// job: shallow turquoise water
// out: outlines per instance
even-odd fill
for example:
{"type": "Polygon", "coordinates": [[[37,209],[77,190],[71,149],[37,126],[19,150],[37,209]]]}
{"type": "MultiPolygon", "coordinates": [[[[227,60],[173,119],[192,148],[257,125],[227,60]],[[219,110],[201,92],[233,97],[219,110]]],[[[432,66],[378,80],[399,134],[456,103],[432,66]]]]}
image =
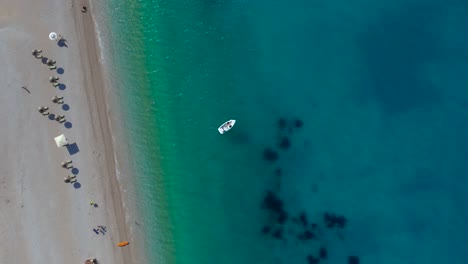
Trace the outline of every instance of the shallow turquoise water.
{"type": "Polygon", "coordinates": [[[107,36],[115,89],[123,109],[124,130],[129,134],[129,150],[137,187],[136,196],[144,217],[138,222],[146,235],[147,263],[307,263],[307,255],[318,256],[318,248],[325,247],[328,251],[327,263],[346,263],[348,256],[355,255],[364,263],[463,263],[468,257],[463,248],[468,241],[463,234],[468,216],[464,207],[466,177],[468,97],[466,76],[468,32],[465,28],[468,5],[461,1],[393,1],[388,3],[362,0],[351,4],[344,1],[262,1],[258,0],[154,1],[145,0],[125,1],[110,0],[106,7],[111,23],[107,36]],[[283,200],[289,219],[282,225],[277,223],[270,212],[260,207],[267,190],[271,190],[283,200]],[[297,237],[304,229],[292,219],[304,211],[309,221],[318,224],[314,239],[303,241],[297,237]],[[348,223],[344,229],[328,229],[323,224],[324,211],[346,216],[348,223]],[[221,137],[216,129],[221,123],[232,118],[239,120],[234,129],[221,137]],[[279,129],[279,118],[302,121],[304,126],[279,129]],[[277,161],[270,162],[263,159],[264,148],[274,149],[280,155],[277,161]],[[274,230],[283,230],[282,240],[260,232],[266,226],[274,230]],[[292,146],[283,151],[278,144],[284,136],[290,140],[292,146]]]}

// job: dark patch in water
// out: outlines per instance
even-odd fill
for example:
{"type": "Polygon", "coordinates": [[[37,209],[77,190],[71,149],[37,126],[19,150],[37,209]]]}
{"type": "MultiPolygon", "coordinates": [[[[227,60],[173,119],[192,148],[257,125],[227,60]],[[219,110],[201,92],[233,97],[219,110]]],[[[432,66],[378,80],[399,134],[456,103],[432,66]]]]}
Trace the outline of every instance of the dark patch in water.
{"type": "Polygon", "coordinates": [[[232,138],[234,142],[234,143],[241,144],[249,144],[251,143],[251,139],[247,133],[243,132],[236,131],[238,132],[234,133],[233,134],[232,138]]]}
{"type": "Polygon", "coordinates": [[[278,169],[276,169],[274,173],[276,177],[277,176],[281,176],[282,175],[282,171],[279,167],[278,169]]]}
{"type": "Polygon", "coordinates": [[[307,258],[307,263],[310,264],[315,264],[319,263],[320,259],[315,257],[311,255],[308,255],[307,258]]]}
{"type": "Polygon", "coordinates": [[[328,253],[326,249],[327,248],[321,247],[319,250],[319,257],[322,259],[326,259],[328,255],[328,253]]]}
{"type": "Polygon", "coordinates": [[[442,42],[436,29],[440,28],[440,8],[439,4],[420,2],[422,3],[404,5],[399,10],[383,12],[376,21],[370,22],[358,43],[362,52],[364,60],[367,64],[366,70],[371,83],[367,85],[360,85],[360,100],[366,103],[370,101],[372,103],[376,102],[386,114],[393,115],[405,113],[413,109],[433,105],[441,101],[440,91],[434,86],[429,77],[423,74],[425,68],[450,55],[445,43],[442,42]]]}
{"type": "Polygon", "coordinates": [[[302,225],[305,227],[308,225],[307,217],[305,213],[303,212],[299,215],[299,219],[302,225]]]}
{"type": "Polygon", "coordinates": [[[340,228],[344,228],[346,224],[347,220],[344,216],[338,216],[334,214],[330,213],[324,213],[324,220],[326,227],[331,228],[336,227],[340,228]]]}
{"type": "Polygon", "coordinates": [[[278,158],[278,153],[275,151],[269,148],[266,148],[263,153],[263,156],[265,160],[270,161],[276,161],[278,158]]]}
{"type": "Polygon", "coordinates": [[[310,240],[316,237],[314,233],[308,230],[305,231],[297,236],[299,240],[310,240]]]}
{"type": "Polygon", "coordinates": [[[282,225],[287,221],[288,217],[288,213],[284,210],[283,206],[283,202],[272,192],[268,191],[266,196],[262,204],[262,208],[267,210],[275,214],[276,218],[278,224],[282,225]]]}
{"type": "Polygon", "coordinates": [[[282,138],[281,139],[279,144],[279,148],[285,150],[289,149],[291,145],[291,143],[288,137],[284,137],[282,138]]]}
{"type": "Polygon", "coordinates": [[[348,264],[359,264],[359,257],[357,256],[349,256],[348,259],[348,264]]]}
{"type": "Polygon", "coordinates": [[[272,229],[268,226],[264,226],[262,229],[262,233],[264,234],[268,234],[271,230],[272,229]]]}
{"type": "Polygon", "coordinates": [[[280,118],[278,121],[278,127],[280,130],[284,130],[287,126],[287,120],[284,118],[280,118]]]}
{"type": "Polygon", "coordinates": [[[303,121],[299,119],[296,119],[294,122],[294,126],[297,128],[301,128],[303,125],[303,121]]]}
{"type": "Polygon", "coordinates": [[[283,237],[283,229],[279,229],[273,232],[273,237],[277,239],[282,239],[283,237]]]}

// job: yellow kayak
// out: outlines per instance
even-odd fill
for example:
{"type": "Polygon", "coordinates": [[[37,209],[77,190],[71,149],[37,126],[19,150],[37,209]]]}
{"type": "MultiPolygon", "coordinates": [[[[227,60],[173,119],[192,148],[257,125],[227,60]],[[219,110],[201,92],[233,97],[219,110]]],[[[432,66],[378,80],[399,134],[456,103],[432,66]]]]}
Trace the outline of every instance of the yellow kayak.
{"type": "Polygon", "coordinates": [[[128,245],[130,243],[127,241],[123,241],[117,244],[118,247],[123,247],[128,245]]]}

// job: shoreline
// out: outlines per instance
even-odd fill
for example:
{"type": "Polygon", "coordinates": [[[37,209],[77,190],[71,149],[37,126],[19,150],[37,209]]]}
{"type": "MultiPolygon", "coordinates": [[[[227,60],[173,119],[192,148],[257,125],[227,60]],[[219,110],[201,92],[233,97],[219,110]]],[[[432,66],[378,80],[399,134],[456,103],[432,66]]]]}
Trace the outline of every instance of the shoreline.
{"type": "MultiPolygon", "coordinates": [[[[97,110],[98,116],[93,123],[99,125],[100,133],[103,137],[105,149],[104,153],[112,153],[112,157],[107,157],[106,163],[109,176],[107,181],[103,180],[104,184],[109,183],[112,190],[119,190],[110,192],[119,231],[119,235],[125,237],[129,237],[130,231],[126,224],[126,216],[121,193],[122,190],[118,179],[116,173],[115,153],[112,139],[111,124],[110,116],[108,114],[108,110],[109,104],[106,99],[106,93],[109,88],[109,84],[105,81],[104,74],[103,64],[99,58],[102,53],[98,38],[99,31],[96,27],[96,22],[93,11],[94,7],[90,5],[89,0],[81,0],[80,4],[88,7],[90,19],[86,19],[81,12],[79,7],[74,7],[74,11],[73,16],[75,28],[77,33],[82,33],[86,41],[79,42],[79,46],[80,52],[89,55],[82,58],[89,61],[82,64],[82,70],[85,75],[89,75],[93,85],[86,85],[85,91],[89,101],[93,101],[91,97],[98,98],[95,108],[90,111],[97,110]],[[94,87],[102,87],[102,89],[94,89],[94,87]]],[[[122,255],[125,263],[132,263],[132,253],[130,250],[122,255]]]]}
{"type": "Polygon", "coordinates": [[[116,172],[116,159],[118,155],[113,143],[110,107],[107,98],[110,87],[105,78],[105,66],[100,59],[101,54],[93,10],[88,0],[72,1],[68,5],[58,0],[49,0],[38,3],[24,0],[16,2],[0,0],[3,9],[0,13],[0,53],[6,59],[2,72],[4,96],[0,100],[0,121],[7,125],[0,133],[4,153],[0,162],[0,179],[2,190],[0,197],[7,205],[0,215],[0,235],[3,239],[0,256],[4,261],[14,263],[57,263],[72,262],[83,263],[86,258],[94,257],[104,263],[136,263],[135,249],[130,228],[127,224],[124,196],[116,172]],[[44,56],[56,60],[61,73],[51,72],[29,53],[35,48],[42,48],[44,56]],[[59,166],[60,161],[72,159],[78,182],[73,185],[67,185],[61,180],[67,172],[59,166]],[[48,106],[51,113],[66,115],[68,125],[62,126],[37,113],[37,106],[48,106]],[[59,134],[64,134],[70,143],[76,147],[76,152],[67,151],[63,148],[58,149],[52,139],[59,134]],[[59,47],[46,36],[51,31],[56,31],[67,39],[68,47],[59,47]],[[59,89],[51,87],[47,80],[48,75],[57,75],[63,84],[59,89]],[[65,104],[61,107],[50,103],[50,97],[59,95],[64,97],[65,104]],[[105,235],[95,235],[92,230],[96,225],[103,225],[107,227],[105,235]],[[115,244],[123,240],[129,240],[131,245],[119,249],[115,244]],[[88,7],[88,13],[81,13],[81,4],[88,7]],[[16,87],[26,86],[30,90],[29,94],[16,87]],[[89,200],[96,201],[98,208],[91,208],[89,200]],[[53,8],[54,14],[48,14],[53,8]]]}

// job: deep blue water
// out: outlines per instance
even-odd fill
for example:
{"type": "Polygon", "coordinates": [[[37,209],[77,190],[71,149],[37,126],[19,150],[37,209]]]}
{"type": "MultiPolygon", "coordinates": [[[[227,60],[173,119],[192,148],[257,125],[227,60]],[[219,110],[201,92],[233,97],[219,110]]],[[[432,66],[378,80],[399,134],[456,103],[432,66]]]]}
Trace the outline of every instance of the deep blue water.
{"type": "Polygon", "coordinates": [[[123,129],[130,135],[129,143],[137,190],[136,196],[144,216],[139,226],[146,236],[147,263],[312,263],[311,258],[318,258],[320,248],[326,249],[327,255],[320,263],[347,263],[349,256],[358,256],[362,263],[467,263],[467,222],[468,122],[468,28],[468,1],[403,1],[231,0],[180,0],[164,1],[136,0],[132,1],[109,1],[108,11],[113,30],[106,33],[109,39],[108,52],[112,56],[115,87],[121,104],[125,104],[123,129]],[[237,119],[237,125],[223,136],[215,128],[228,119],[237,119]],[[282,202],[269,201],[269,209],[261,205],[269,191],[282,202]],[[265,149],[271,150],[270,160],[265,159],[265,149]],[[333,221],[323,219],[327,211],[333,221]]]}

